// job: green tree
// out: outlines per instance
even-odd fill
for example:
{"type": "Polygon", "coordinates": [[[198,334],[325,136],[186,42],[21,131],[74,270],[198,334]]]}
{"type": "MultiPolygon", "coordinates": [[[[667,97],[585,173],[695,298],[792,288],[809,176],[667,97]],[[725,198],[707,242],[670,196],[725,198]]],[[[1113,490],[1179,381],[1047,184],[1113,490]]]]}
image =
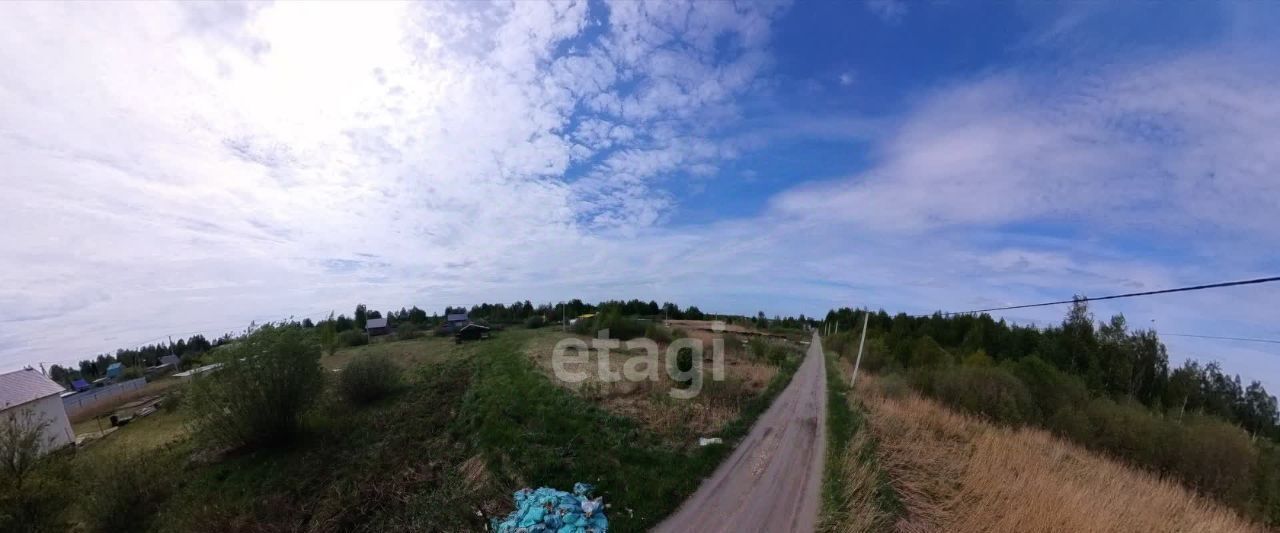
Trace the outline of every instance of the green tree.
{"type": "Polygon", "coordinates": [[[7,479],[20,492],[26,479],[35,467],[39,458],[46,448],[52,444],[54,438],[46,435],[46,430],[51,426],[52,422],[29,408],[11,410],[0,421],[0,466],[7,479]]]}
{"type": "Polygon", "coordinates": [[[222,367],[210,375],[194,380],[189,387],[190,404],[194,410],[192,420],[196,435],[206,442],[231,447],[247,445],[274,445],[286,443],[298,432],[302,415],[312,404],[323,387],[325,375],[319,363],[320,347],[300,328],[267,325],[228,348],[229,354],[222,367]]]}
{"type": "Polygon", "coordinates": [[[338,340],[335,325],[334,313],[331,311],[328,317],[319,328],[318,336],[319,344],[326,354],[331,356],[335,353],[338,346],[338,340]]]}
{"type": "Polygon", "coordinates": [[[367,321],[369,317],[367,309],[364,304],[358,304],[354,313],[354,320],[355,328],[363,331],[366,329],[367,321]]]}

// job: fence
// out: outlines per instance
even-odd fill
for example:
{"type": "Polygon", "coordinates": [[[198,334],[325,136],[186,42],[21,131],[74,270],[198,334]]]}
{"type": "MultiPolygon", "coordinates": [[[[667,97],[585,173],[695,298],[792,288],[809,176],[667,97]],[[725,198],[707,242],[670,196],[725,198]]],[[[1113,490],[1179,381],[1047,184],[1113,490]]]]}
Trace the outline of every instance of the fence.
{"type": "Polygon", "coordinates": [[[142,388],[147,383],[144,377],[131,380],[99,388],[94,388],[63,398],[64,408],[69,417],[101,404],[110,399],[142,388]]]}

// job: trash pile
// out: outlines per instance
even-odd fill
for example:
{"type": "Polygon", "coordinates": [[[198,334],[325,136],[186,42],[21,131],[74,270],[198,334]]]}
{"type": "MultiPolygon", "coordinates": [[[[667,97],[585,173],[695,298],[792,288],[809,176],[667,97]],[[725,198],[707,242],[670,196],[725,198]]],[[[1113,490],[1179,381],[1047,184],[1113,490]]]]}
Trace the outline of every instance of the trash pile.
{"type": "Polygon", "coordinates": [[[585,483],[575,483],[572,494],[547,487],[542,487],[535,490],[527,488],[515,492],[513,496],[517,509],[504,520],[493,519],[492,530],[501,533],[607,533],[608,522],[605,516],[602,498],[591,499],[589,496],[594,487],[585,483]]]}

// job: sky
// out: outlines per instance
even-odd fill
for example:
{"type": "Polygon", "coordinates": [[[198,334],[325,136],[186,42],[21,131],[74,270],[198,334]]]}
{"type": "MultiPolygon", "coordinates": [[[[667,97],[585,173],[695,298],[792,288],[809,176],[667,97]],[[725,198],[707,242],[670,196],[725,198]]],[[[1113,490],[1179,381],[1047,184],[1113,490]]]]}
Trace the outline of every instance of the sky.
{"type": "MultiPolygon", "coordinates": [[[[720,313],[820,316],[832,307],[868,307],[912,313],[963,310],[1280,275],[1280,5],[1262,2],[873,2],[642,2],[216,3],[6,3],[0,6],[0,360],[0,370],[74,360],[200,332],[213,337],[258,322],[350,312],[358,302],[380,310],[496,302],[625,299],[672,301],[720,313]]],[[[1122,311],[1131,325],[1169,333],[1280,339],[1280,283],[1096,303],[1098,320],[1122,311]]],[[[1173,365],[1194,357],[1280,392],[1280,345],[1166,336],[1173,365]]],[[[1053,324],[1066,309],[1038,307],[998,315],[1020,323],[1053,324]]]]}

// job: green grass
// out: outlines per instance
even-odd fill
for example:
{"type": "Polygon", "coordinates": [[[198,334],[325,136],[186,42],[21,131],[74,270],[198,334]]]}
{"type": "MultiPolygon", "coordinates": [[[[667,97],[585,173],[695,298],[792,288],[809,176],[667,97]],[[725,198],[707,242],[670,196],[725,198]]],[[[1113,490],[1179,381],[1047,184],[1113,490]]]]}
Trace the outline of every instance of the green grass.
{"type": "Polygon", "coordinates": [[[389,342],[379,342],[361,346],[341,348],[332,356],[324,355],[320,363],[328,370],[342,369],[354,359],[374,355],[383,355],[404,368],[414,368],[424,365],[433,364],[465,356],[475,351],[474,343],[456,344],[452,337],[422,337],[417,339],[389,342]]]}
{"type": "Polygon", "coordinates": [[[843,466],[848,460],[870,465],[876,479],[872,482],[875,492],[871,502],[876,508],[875,530],[888,530],[896,518],[902,514],[903,506],[884,471],[877,466],[876,441],[868,433],[860,446],[852,450],[850,444],[858,433],[869,431],[865,418],[849,395],[852,391],[841,372],[835,352],[826,352],[828,400],[827,420],[827,459],[825,463],[823,486],[823,507],[819,527],[819,531],[840,531],[840,525],[850,521],[847,514],[859,510],[847,508],[842,502],[849,489],[851,480],[845,478],[843,466]]]}
{"type": "MultiPolygon", "coordinates": [[[[294,531],[479,530],[485,525],[477,510],[492,517],[510,511],[510,491],[526,486],[552,486],[567,490],[577,480],[596,484],[609,505],[612,529],[623,533],[647,530],[675,509],[721,461],[790,380],[798,364],[789,358],[764,392],[746,403],[740,417],[719,432],[727,443],[686,451],[671,446],[636,421],[610,413],[550,381],[525,354],[524,344],[553,331],[511,329],[490,340],[455,345],[451,339],[430,338],[345,349],[321,363],[337,369],[356,358],[381,352],[412,368],[407,385],[382,402],[358,407],[338,398],[332,377],[319,406],[306,417],[301,438],[289,448],[220,453],[196,442],[185,431],[186,410],[162,411],[132,423],[71,459],[84,468],[127,450],[173,467],[159,470],[173,488],[144,521],[149,531],[294,531]]],[[[88,514],[71,503],[69,521],[80,522],[88,514]]]]}
{"type": "MultiPolygon", "coordinates": [[[[555,384],[542,375],[520,349],[521,339],[510,335],[487,346],[477,355],[475,380],[463,403],[463,413],[455,430],[457,438],[475,445],[509,486],[521,486],[518,481],[567,489],[577,480],[597,484],[600,493],[610,505],[611,529],[620,532],[645,531],[673,511],[731,451],[730,445],[706,446],[686,454],[664,445],[660,437],[631,420],[608,413],[591,402],[555,384]]],[[[790,364],[770,384],[766,392],[749,402],[738,419],[719,433],[730,443],[744,436],[750,426],[789,381],[796,368],[790,364]]]]}

